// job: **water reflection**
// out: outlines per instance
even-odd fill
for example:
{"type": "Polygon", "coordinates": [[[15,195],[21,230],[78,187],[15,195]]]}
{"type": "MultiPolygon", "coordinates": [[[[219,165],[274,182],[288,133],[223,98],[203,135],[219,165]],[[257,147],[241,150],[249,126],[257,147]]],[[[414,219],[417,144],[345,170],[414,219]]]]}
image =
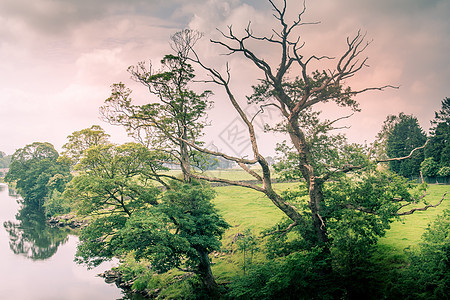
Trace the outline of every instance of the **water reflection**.
{"type": "Polygon", "coordinates": [[[49,258],[55,254],[59,246],[68,241],[68,232],[59,228],[52,228],[47,224],[44,212],[41,207],[30,205],[22,205],[15,217],[17,221],[7,221],[3,223],[3,225],[10,237],[9,245],[11,250],[16,254],[21,255],[33,260],[44,260],[49,258]]]}

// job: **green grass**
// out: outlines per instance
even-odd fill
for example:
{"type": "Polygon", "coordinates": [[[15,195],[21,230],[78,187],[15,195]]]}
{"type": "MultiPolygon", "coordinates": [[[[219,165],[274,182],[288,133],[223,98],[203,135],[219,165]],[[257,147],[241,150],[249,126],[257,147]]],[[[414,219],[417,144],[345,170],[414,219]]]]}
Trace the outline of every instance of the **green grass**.
{"type": "MultiPolygon", "coordinates": [[[[213,271],[219,282],[229,282],[236,274],[242,274],[243,254],[237,251],[237,246],[231,242],[237,233],[242,233],[249,227],[255,235],[279,222],[285,215],[265,196],[259,192],[246,188],[233,186],[215,187],[217,195],[214,201],[216,207],[225,219],[232,227],[227,230],[223,238],[223,253],[217,254],[213,259],[213,271]]],[[[429,223],[433,221],[437,215],[450,208],[450,196],[448,196],[438,208],[430,208],[425,211],[418,211],[411,215],[406,216],[394,221],[384,237],[379,240],[378,250],[378,258],[393,267],[402,265],[405,260],[404,248],[415,247],[420,241],[422,235],[429,223]]],[[[426,203],[436,204],[446,191],[450,191],[450,186],[436,185],[430,185],[425,199],[426,203]]],[[[298,184],[293,183],[281,183],[273,185],[278,191],[295,188],[298,184]]],[[[264,253],[260,252],[255,255],[254,262],[264,260],[264,253]]],[[[422,202],[418,207],[424,206],[422,202]]],[[[232,177],[232,172],[228,173],[232,177]]]]}
{"type": "Polygon", "coordinates": [[[282,218],[284,214],[276,208],[272,202],[263,194],[257,191],[242,187],[233,186],[215,187],[217,194],[214,202],[217,208],[230,225],[235,227],[239,226],[245,228],[250,228],[254,230],[260,230],[274,225],[282,218]]]}
{"type": "MultiPolygon", "coordinates": [[[[414,247],[420,243],[421,237],[429,223],[433,222],[437,215],[441,214],[446,209],[450,209],[450,195],[447,195],[446,199],[436,208],[430,208],[425,211],[417,211],[413,214],[402,217],[399,220],[392,223],[390,228],[384,237],[379,240],[380,247],[389,249],[399,255],[403,254],[405,248],[410,247],[414,247]]],[[[450,186],[446,185],[430,185],[427,191],[427,196],[423,199],[430,204],[437,204],[444,194],[446,192],[450,191],[450,186]]],[[[422,207],[424,203],[415,206],[416,207],[422,207]]],[[[404,210],[409,210],[414,207],[413,205],[412,207],[404,210]]]]}

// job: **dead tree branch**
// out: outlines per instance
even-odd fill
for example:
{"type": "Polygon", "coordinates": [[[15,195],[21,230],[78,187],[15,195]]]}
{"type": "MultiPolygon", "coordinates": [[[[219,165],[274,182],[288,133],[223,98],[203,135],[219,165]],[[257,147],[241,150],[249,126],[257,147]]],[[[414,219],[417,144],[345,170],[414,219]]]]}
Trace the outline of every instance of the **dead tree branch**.
{"type": "Polygon", "coordinates": [[[446,191],[442,197],[440,201],[436,204],[434,205],[430,204],[420,208],[414,208],[408,211],[400,213],[397,212],[396,215],[399,216],[410,215],[417,211],[426,211],[428,208],[432,207],[434,208],[440,205],[443,201],[447,193],[446,191]]]}

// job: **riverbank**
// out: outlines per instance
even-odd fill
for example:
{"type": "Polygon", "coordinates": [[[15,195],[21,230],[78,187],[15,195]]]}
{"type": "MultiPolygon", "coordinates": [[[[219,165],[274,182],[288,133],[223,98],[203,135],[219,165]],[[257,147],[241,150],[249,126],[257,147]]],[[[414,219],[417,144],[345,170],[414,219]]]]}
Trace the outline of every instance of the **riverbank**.
{"type": "Polygon", "coordinates": [[[75,230],[80,229],[87,226],[89,222],[85,219],[81,219],[73,213],[68,214],[56,216],[53,216],[47,219],[47,224],[48,224],[52,227],[69,228],[75,230]]]}

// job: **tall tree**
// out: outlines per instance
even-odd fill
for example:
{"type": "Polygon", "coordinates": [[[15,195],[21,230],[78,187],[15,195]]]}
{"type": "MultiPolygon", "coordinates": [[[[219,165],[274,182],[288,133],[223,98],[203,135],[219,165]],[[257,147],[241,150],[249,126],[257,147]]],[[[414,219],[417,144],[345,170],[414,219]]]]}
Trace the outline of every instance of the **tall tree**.
{"type": "MultiPolygon", "coordinates": [[[[199,94],[190,89],[189,85],[194,77],[194,71],[192,67],[186,60],[184,50],[189,48],[179,49],[177,55],[166,55],[161,61],[161,69],[154,69],[151,64],[148,69],[143,62],[129,68],[133,79],[143,84],[156,99],[156,102],[143,105],[134,105],[130,96],[131,91],[122,84],[113,85],[111,97],[106,100],[106,104],[101,110],[103,115],[109,123],[124,125],[133,137],[145,145],[157,150],[167,152],[167,162],[179,164],[184,175],[184,181],[189,182],[190,178],[191,164],[202,159],[201,155],[190,146],[188,142],[198,144],[197,140],[201,135],[206,122],[204,118],[206,109],[212,104],[208,99],[211,93],[208,89],[199,94]]],[[[192,35],[188,45],[194,44],[201,35],[192,35]]]]}
{"type": "Polygon", "coordinates": [[[63,161],[58,160],[59,154],[50,143],[36,142],[17,150],[13,155],[10,169],[5,178],[6,182],[16,182],[16,188],[26,203],[42,205],[51,192],[52,188],[49,184],[52,180],[54,176],[62,177],[63,183],[68,182],[71,178],[69,165],[63,161]]]}
{"type": "Polygon", "coordinates": [[[450,98],[447,97],[441,101],[442,106],[439,112],[435,112],[435,118],[431,122],[432,126],[430,130],[430,139],[425,149],[425,156],[433,161],[437,166],[436,175],[446,176],[450,176],[450,106],[450,98]]]}
{"type": "MultiPolygon", "coordinates": [[[[386,153],[389,158],[403,157],[408,156],[411,152],[413,150],[424,145],[427,139],[425,134],[421,128],[416,117],[412,115],[407,115],[401,113],[397,116],[389,117],[385,123],[385,126],[389,127],[386,140],[386,153]]],[[[418,176],[420,172],[420,165],[424,159],[423,149],[418,150],[410,158],[403,160],[396,160],[390,161],[390,166],[391,170],[405,177],[418,176]]]]}
{"type": "MultiPolygon", "coordinates": [[[[262,79],[259,85],[253,87],[255,92],[245,100],[260,107],[259,113],[267,106],[275,107],[280,113],[283,121],[274,129],[286,133],[290,141],[280,147],[286,155],[286,165],[291,172],[291,176],[300,177],[305,181],[305,192],[308,196],[307,210],[302,204],[296,202],[300,198],[278,193],[272,186],[272,173],[267,161],[261,153],[253,122],[255,116],[249,116],[240,105],[231,85],[231,71],[228,66],[225,74],[203,63],[198,52],[192,49],[190,59],[209,72],[210,82],[223,87],[230,102],[247,128],[248,136],[253,154],[251,158],[244,158],[206,149],[187,141],[190,146],[205,153],[225,158],[235,162],[262,184],[258,185],[219,178],[213,178],[193,173],[189,174],[194,178],[220,182],[251,188],[263,193],[291,220],[284,229],[276,230],[286,232],[297,226],[312,229],[304,231],[304,239],[313,245],[324,247],[326,253],[330,251],[329,219],[333,220],[329,205],[336,200],[323,193],[325,184],[331,179],[335,180],[350,172],[370,167],[370,154],[361,146],[348,144],[343,135],[332,135],[333,130],[337,128],[337,122],[350,116],[342,116],[334,120],[320,120],[320,111],[314,110],[319,103],[331,103],[355,111],[359,111],[358,104],[354,99],[356,95],[373,90],[382,90],[392,86],[370,87],[355,91],[345,84],[345,80],[353,77],[367,66],[367,58],[361,56],[369,43],[365,41],[365,36],[359,32],[352,38],[347,38],[345,52],[337,58],[334,69],[326,68],[322,71],[309,71],[310,65],[334,60],[328,56],[307,55],[303,53],[303,42],[297,32],[307,24],[303,22],[305,6],[293,21],[288,21],[286,0],[278,6],[273,1],[269,0],[279,25],[268,36],[258,36],[254,34],[249,24],[242,36],[238,36],[230,25],[222,34],[223,40],[213,40],[212,43],[221,46],[231,55],[241,55],[260,70],[262,79]],[[279,48],[279,59],[277,63],[271,64],[275,56],[265,58],[257,51],[269,45],[279,48]],[[249,167],[258,164],[262,172],[256,172],[249,167]]],[[[414,199],[401,185],[391,184],[392,192],[386,200],[391,206],[388,214],[381,214],[379,205],[369,206],[364,194],[355,199],[339,197],[342,202],[335,207],[367,214],[375,214],[390,219],[396,215],[402,206],[398,200],[399,194],[408,203],[414,199]]],[[[185,35],[180,34],[175,41],[187,47],[189,40],[184,39],[185,35]]],[[[357,181],[355,177],[349,179],[352,187],[357,187],[357,181]]],[[[385,184],[390,185],[392,181],[384,180],[385,184]]],[[[377,176],[386,176],[376,172],[377,176]]]]}

